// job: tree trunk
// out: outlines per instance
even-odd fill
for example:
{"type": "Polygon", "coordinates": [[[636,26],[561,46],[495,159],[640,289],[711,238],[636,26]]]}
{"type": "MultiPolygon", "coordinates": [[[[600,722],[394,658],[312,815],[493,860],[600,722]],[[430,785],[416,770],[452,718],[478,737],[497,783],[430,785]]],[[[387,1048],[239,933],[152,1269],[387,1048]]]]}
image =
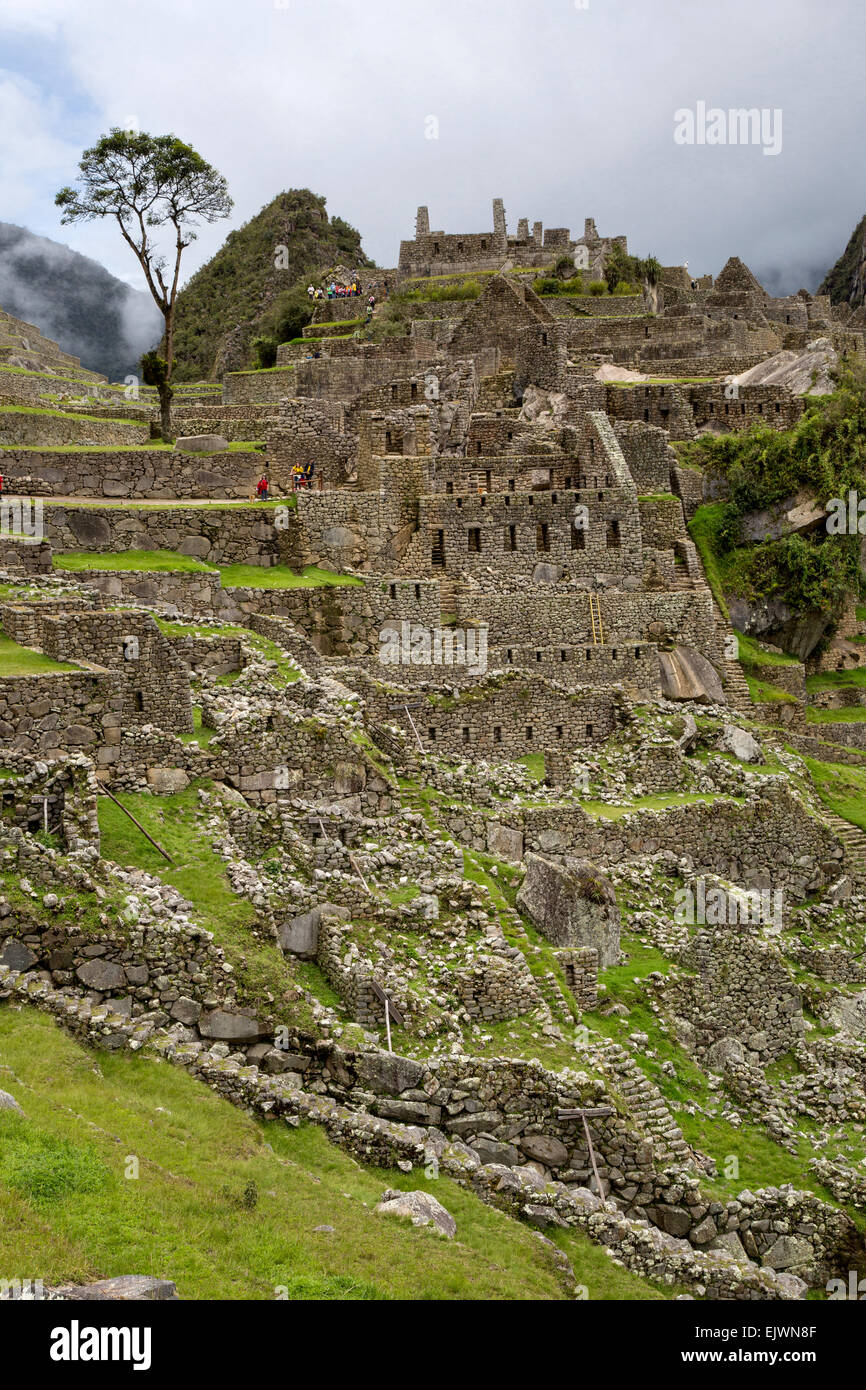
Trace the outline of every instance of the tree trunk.
{"type": "Polygon", "coordinates": [[[169,383],[165,382],[158,385],[158,390],[160,405],[161,429],[162,438],[166,442],[172,442],[171,402],[174,393],[169,383]]]}

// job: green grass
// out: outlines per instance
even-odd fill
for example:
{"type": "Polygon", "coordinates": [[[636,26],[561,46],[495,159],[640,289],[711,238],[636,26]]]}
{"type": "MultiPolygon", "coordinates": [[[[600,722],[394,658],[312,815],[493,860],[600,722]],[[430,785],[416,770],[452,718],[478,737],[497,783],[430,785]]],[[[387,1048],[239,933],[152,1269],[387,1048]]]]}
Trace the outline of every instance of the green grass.
{"type": "Polygon", "coordinates": [[[283,565],[265,567],[238,564],[221,567],[222,585],[226,588],[248,587],[264,589],[285,589],[339,586],[360,586],[364,581],[353,576],[341,575],[313,566],[308,566],[298,573],[283,565]]]}
{"type": "Polygon", "coordinates": [[[797,659],[783,654],[765,650],[754,638],[735,629],[738,645],[738,658],[741,662],[756,666],[796,666],[800,664],[797,659]]]}
{"type": "Polygon", "coordinates": [[[866,769],[844,764],[827,763],[806,757],[805,763],[820,800],[833,812],[861,829],[866,831],[866,769]]]}
{"type": "Polygon", "coordinates": [[[708,803],[729,798],[719,793],[697,793],[667,793],[638,798],[628,805],[617,805],[591,800],[581,800],[580,804],[583,810],[589,814],[599,818],[616,820],[636,812],[649,810],[662,811],[678,806],[700,803],[708,803]]]}
{"type": "Polygon", "coordinates": [[[806,717],[807,723],[824,724],[839,724],[866,721],[866,706],[855,706],[836,709],[819,709],[809,706],[806,710],[806,717]]]}
{"type": "Polygon", "coordinates": [[[813,692],[827,689],[848,688],[866,688],[866,667],[859,667],[840,672],[821,672],[808,676],[806,682],[807,692],[813,692]]]}
{"type": "Polygon", "coordinates": [[[189,572],[216,572],[215,568],[191,557],[167,550],[146,551],[142,550],[129,550],[113,554],[106,554],[91,552],[69,552],[54,556],[53,564],[58,569],[72,571],[100,570],[104,571],[189,572]]]}
{"type": "Polygon", "coordinates": [[[754,677],[747,672],[744,672],[751,698],[754,703],[796,703],[795,697],[785,690],[770,683],[754,677]]]}
{"type": "Polygon", "coordinates": [[[711,591],[725,618],[729,621],[729,613],[725,599],[722,572],[717,556],[721,547],[718,537],[719,530],[722,523],[726,507],[726,503],[711,503],[698,508],[688,525],[688,531],[698,551],[711,591]]]}
{"type": "MultiPolygon", "coordinates": [[[[256,1121],[172,1065],[139,1054],[87,1052],[40,1013],[0,1011],[0,1083],[15,1094],[26,1116],[5,1116],[0,1131],[0,1195],[5,1265],[49,1284],[142,1273],[173,1279],[183,1299],[272,1299],[285,1289],[290,1300],[556,1300],[564,1297],[548,1255],[531,1230],[484,1204],[452,1181],[365,1167],[328,1143],[322,1129],[256,1121]],[[453,1242],[372,1212],[386,1186],[431,1191],[456,1218],[458,1233],[453,1242]],[[132,1156],[138,1161],[138,1178],[126,1178],[132,1156]]],[[[601,1251],[569,1235],[576,1273],[595,1298],[659,1297],[637,1278],[615,1268],[601,1251]]]]}
{"type": "Polygon", "coordinates": [[[82,668],[66,663],[59,663],[37,651],[21,646],[13,641],[0,630],[0,679],[10,676],[33,676],[80,671],[82,668]]]}
{"type": "Polygon", "coordinates": [[[278,1002],[294,984],[292,970],[273,941],[259,941],[250,933],[257,916],[252,904],[232,893],[223,862],[202,830],[203,815],[198,806],[196,783],[182,792],[158,797],[147,794],[122,794],[119,799],[176,861],[173,866],[163,859],[121,811],[107,798],[100,798],[98,807],[103,856],[124,866],[142,868],[172,884],[194,904],[194,920],[214,933],[253,1001],[270,992],[278,1002]]]}
{"type": "Polygon", "coordinates": [[[64,411],[43,407],[35,407],[19,405],[0,405],[0,415],[13,414],[35,415],[64,420],[74,420],[100,424],[124,424],[147,428],[148,421],[124,418],[91,416],[83,413],[64,411]]]}

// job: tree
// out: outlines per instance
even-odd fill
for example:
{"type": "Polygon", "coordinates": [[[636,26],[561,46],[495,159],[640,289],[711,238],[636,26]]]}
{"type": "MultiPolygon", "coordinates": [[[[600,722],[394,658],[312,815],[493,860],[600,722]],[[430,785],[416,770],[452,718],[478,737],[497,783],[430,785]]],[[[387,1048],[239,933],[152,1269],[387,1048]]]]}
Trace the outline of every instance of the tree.
{"type": "Polygon", "coordinates": [[[148,288],[163,316],[165,326],[162,353],[147,353],[142,361],[145,381],[156,386],[159,396],[163,439],[171,439],[171,419],[174,319],[183,250],[197,237],[193,227],[197,219],[212,223],[228,215],[233,205],[225,179],[190,146],[171,135],[157,136],[114,128],[83,154],[79,167],[79,187],[64,187],[54,198],[65,224],[113,217],[141,266],[148,288]],[[173,268],[157,244],[158,230],[169,226],[174,229],[173,268]]]}

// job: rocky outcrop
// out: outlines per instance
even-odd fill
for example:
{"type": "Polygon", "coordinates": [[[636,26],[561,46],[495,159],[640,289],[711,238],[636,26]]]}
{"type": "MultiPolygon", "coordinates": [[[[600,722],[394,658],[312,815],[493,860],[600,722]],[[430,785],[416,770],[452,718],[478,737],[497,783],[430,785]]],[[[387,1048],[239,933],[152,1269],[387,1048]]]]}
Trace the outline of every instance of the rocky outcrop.
{"type": "Polygon", "coordinates": [[[598,868],[587,861],[571,860],[564,866],[538,855],[529,854],[526,861],[526,875],[517,897],[518,905],[525,910],[545,937],[558,946],[591,947],[597,949],[600,969],[618,962],[619,954],[620,914],[612,884],[598,868]]]}

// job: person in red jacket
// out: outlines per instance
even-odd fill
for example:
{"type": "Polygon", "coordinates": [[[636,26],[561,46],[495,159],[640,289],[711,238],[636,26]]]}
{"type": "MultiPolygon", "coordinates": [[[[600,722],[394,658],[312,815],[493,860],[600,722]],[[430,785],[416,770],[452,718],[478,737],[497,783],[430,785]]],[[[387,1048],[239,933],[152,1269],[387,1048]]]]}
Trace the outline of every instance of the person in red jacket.
{"type": "Polygon", "coordinates": [[[269,481],[266,475],[263,474],[257,485],[257,495],[259,500],[266,501],[269,499],[269,481]]]}

